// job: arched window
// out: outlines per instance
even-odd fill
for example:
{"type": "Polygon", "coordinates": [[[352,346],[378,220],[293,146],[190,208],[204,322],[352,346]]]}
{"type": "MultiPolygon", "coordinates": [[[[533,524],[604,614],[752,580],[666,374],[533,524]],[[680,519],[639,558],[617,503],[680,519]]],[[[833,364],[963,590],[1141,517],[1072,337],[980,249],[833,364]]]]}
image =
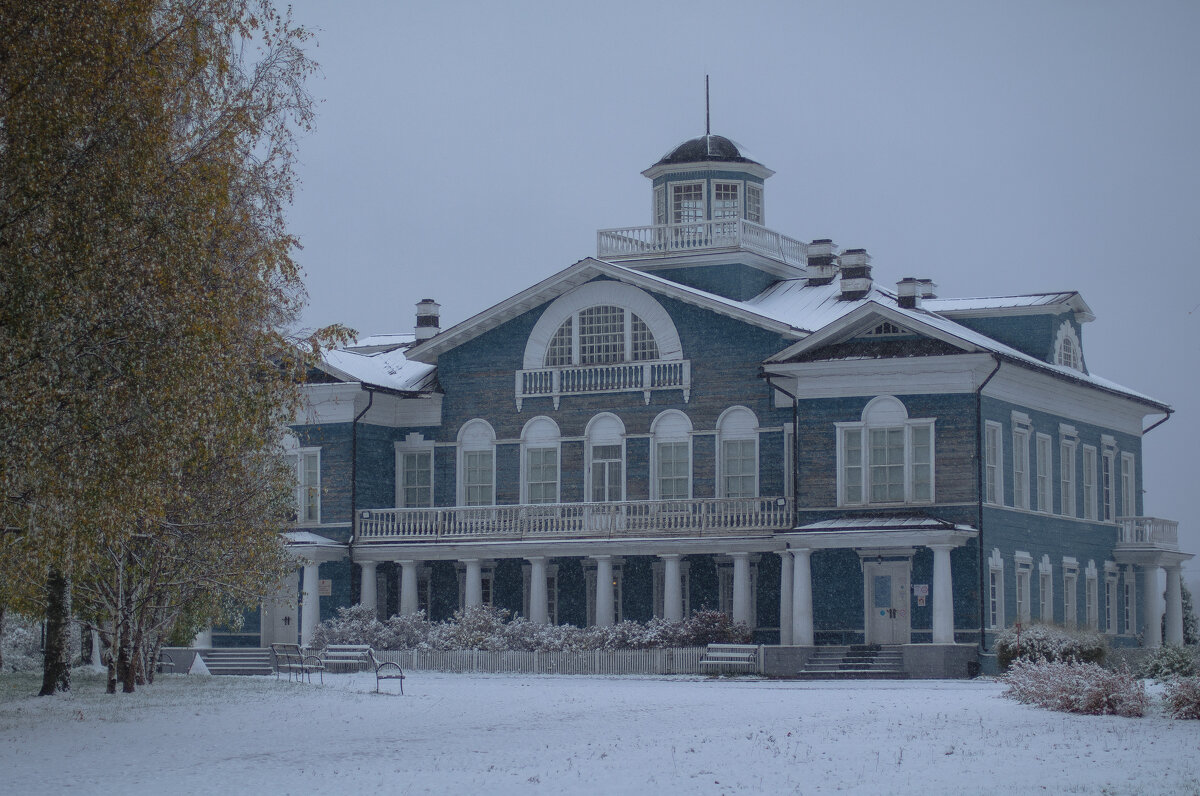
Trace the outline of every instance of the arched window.
{"type": "Polygon", "coordinates": [[[494,505],[495,499],[495,433],[490,424],[483,419],[474,419],[463,425],[458,435],[459,467],[459,505],[472,506],[494,505]]]}
{"type": "Polygon", "coordinates": [[[558,426],[552,419],[540,415],[526,423],[522,432],[522,482],[521,503],[559,503],[559,443],[560,435],[558,426]]]}
{"type": "Polygon", "coordinates": [[[1077,334],[1070,321],[1065,321],[1060,325],[1055,342],[1055,364],[1081,371],[1083,370],[1081,345],[1077,334]]]}
{"type": "Polygon", "coordinates": [[[838,439],[838,479],[839,505],[930,503],[934,498],[934,419],[910,419],[903,404],[893,396],[875,397],[864,409],[859,423],[836,423],[838,439]]]}
{"type": "Polygon", "coordinates": [[[603,413],[592,418],[585,431],[586,447],[586,457],[587,499],[591,502],[621,502],[625,493],[624,472],[624,425],[618,417],[610,413],[603,413]]]}
{"type": "Polygon", "coordinates": [[[717,422],[719,456],[718,496],[726,498],[756,497],[758,493],[758,421],[753,412],[741,405],[724,410],[717,422]]]}
{"type": "Polygon", "coordinates": [[[676,410],[667,410],[657,416],[651,425],[652,443],[652,466],[654,475],[651,488],[651,498],[658,500],[688,500],[691,496],[691,421],[685,414],[676,410]]]}

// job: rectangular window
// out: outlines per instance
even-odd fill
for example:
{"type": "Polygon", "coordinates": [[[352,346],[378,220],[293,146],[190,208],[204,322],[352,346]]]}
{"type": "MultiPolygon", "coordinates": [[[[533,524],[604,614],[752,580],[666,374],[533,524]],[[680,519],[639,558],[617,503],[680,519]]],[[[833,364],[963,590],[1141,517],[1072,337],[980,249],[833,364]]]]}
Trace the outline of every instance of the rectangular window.
{"type": "Polygon", "coordinates": [[[465,505],[471,506],[493,505],[493,451],[487,451],[467,451],[463,453],[464,485],[465,505]]]}
{"type": "Polygon", "coordinates": [[[1052,577],[1052,572],[1042,569],[1039,574],[1039,616],[1042,622],[1050,623],[1053,622],[1052,577]]]}
{"type": "Polygon", "coordinates": [[[1014,428],[1013,435],[1013,492],[1014,506],[1018,508],[1030,509],[1029,493],[1029,439],[1030,433],[1028,429],[1014,428]]]}
{"type": "Polygon", "coordinates": [[[432,507],[432,450],[428,450],[405,451],[400,454],[401,470],[400,474],[401,484],[401,507],[432,507]]]}
{"type": "Polygon", "coordinates": [[[1016,571],[1016,588],[1017,620],[1024,625],[1028,625],[1031,619],[1030,590],[1031,569],[1029,564],[1018,564],[1016,571]]]}
{"type": "Polygon", "coordinates": [[[1085,519],[1096,519],[1097,514],[1096,465],[1096,451],[1094,447],[1084,445],[1083,450],[1083,457],[1082,461],[1083,469],[1082,477],[1083,487],[1084,515],[1085,519]]]}
{"type": "Polygon", "coordinates": [[[672,196],[671,223],[677,225],[695,223],[704,221],[704,184],[700,183],[672,184],[672,196]]]}
{"type": "Polygon", "coordinates": [[[1002,620],[1002,570],[993,569],[989,570],[989,628],[1000,628],[1002,620]]]}
{"type": "Polygon", "coordinates": [[[1113,521],[1116,516],[1115,463],[1115,451],[1107,449],[1102,453],[1101,464],[1101,501],[1102,513],[1101,518],[1105,521],[1113,521]]]}
{"type": "Polygon", "coordinates": [[[1135,462],[1133,453],[1121,453],[1121,491],[1122,503],[1121,507],[1122,516],[1131,517],[1137,516],[1137,510],[1135,488],[1135,462]]]}
{"type": "Polygon", "coordinates": [[[1098,630],[1098,579],[1097,574],[1093,571],[1089,571],[1085,579],[1085,613],[1088,628],[1092,630],[1098,630]]]}
{"type": "Polygon", "coordinates": [[[987,422],[985,429],[985,502],[1000,505],[1003,500],[1003,492],[1000,467],[1002,459],[1001,438],[1001,427],[998,423],[987,422]]]}
{"type": "Polygon", "coordinates": [[[320,451],[302,451],[299,455],[299,518],[302,523],[320,523],[320,451]]]}
{"type": "Polygon", "coordinates": [[[1075,469],[1075,456],[1076,446],[1075,442],[1064,440],[1060,444],[1060,513],[1065,516],[1076,516],[1076,492],[1075,469]]]}
{"type": "Polygon", "coordinates": [[[658,497],[662,500],[685,500],[689,498],[690,467],[689,442],[664,442],[657,445],[657,469],[658,497]]]}
{"type": "Polygon", "coordinates": [[[840,449],[841,503],[845,505],[872,503],[932,502],[933,498],[933,421],[911,421],[905,426],[866,429],[857,425],[839,428],[840,449]]]}
{"type": "Polygon", "coordinates": [[[1105,632],[1114,635],[1117,631],[1117,575],[1115,571],[1106,571],[1104,600],[1105,604],[1105,632]]]}
{"type": "Polygon", "coordinates": [[[1037,474],[1037,511],[1051,513],[1053,509],[1052,503],[1051,439],[1048,435],[1038,434],[1036,438],[1037,474]]]}
{"type": "Polygon", "coordinates": [[[862,431],[858,429],[846,429],[843,433],[843,476],[844,504],[863,504],[863,466],[862,431]]]}
{"type": "Polygon", "coordinates": [[[730,183],[714,182],[713,187],[712,220],[735,219],[739,217],[739,183],[730,183]]]}
{"type": "Polygon", "coordinates": [[[527,469],[527,501],[532,504],[554,503],[558,502],[558,448],[531,448],[526,451],[527,469]]]}
{"type": "Polygon", "coordinates": [[[1071,628],[1077,626],[1077,569],[1070,569],[1064,568],[1064,625],[1071,628]]]}
{"type": "Polygon", "coordinates": [[[755,497],[757,492],[757,454],[755,440],[748,439],[744,440],[726,440],[722,442],[722,477],[723,497],[730,498],[755,497]]]}
{"type": "Polygon", "coordinates": [[[904,488],[905,455],[904,428],[870,429],[870,499],[871,503],[903,502],[905,498],[904,488]]]}
{"type": "Polygon", "coordinates": [[[667,224],[667,214],[665,190],[665,186],[659,185],[654,188],[653,196],[654,206],[653,210],[654,214],[655,224],[661,226],[667,224]]]}
{"type": "Polygon", "coordinates": [[[622,495],[622,462],[620,445],[598,445],[592,447],[591,478],[591,502],[620,502],[622,495]]]}
{"type": "Polygon", "coordinates": [[[746,196],[745,219],[756,224],[763,224],[763,197],[761,185],[747,184],[746,189],[746,196]]]}
{"type": "Polygon", "coordinates": [[[932,466],[932,425],[927,425],[911,426],[912,457],[911,470],[912,492],[911,499],[916,502],[931,502],[933,498],[932,489],[932,466]]]}
{"type": "Polygon", "coordinates": [[[1123,580],[1124,626],[1124,633],[1128,635],[1136,634],[1135,608],[1136,578],[1133,566],[1127,566],[1124,573],[1123,580]]]}

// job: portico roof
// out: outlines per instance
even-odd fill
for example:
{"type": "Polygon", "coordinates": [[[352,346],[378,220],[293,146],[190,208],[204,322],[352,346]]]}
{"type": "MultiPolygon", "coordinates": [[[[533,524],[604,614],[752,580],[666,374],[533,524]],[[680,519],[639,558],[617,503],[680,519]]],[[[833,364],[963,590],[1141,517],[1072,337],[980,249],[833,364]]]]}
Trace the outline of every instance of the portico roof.
{"type": "Polygon", "coordinates": [[[348,554],[350,545],[307,531],[291,531],[281,534],[288,550],[313,563],[319,563],[340,560],[348,554]]]}
{"type": "Polygon", "coordinates": [[[868,516],[830,519],[799,526],[790,532],[780,535],[793,548],[828,549],[862,548],[888,548],[939,545],[961,546],[979,533],[973,526],[957,524],[927,516],[868,516]]]}

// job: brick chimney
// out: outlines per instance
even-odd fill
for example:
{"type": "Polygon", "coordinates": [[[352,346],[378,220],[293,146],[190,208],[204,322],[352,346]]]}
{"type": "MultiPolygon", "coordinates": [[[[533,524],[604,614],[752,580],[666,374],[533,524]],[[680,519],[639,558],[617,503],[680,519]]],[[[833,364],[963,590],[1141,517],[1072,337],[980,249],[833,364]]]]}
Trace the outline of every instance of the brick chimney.
{"type": "Polygon", "coordinates": [[[907,277],[897,282],[898,307],[910,309],[920,308],[921,304],[921,299],[923,298],[921,280],[911,277],[907,277]]]}
{"type": "Polygon", "coordinates": [[[427,298],[417,303],[415,335],[418,342],[430,339],[440,332],[440,305],[432,299],[427,298]]]}
{"type": "Polygon", "coordinates": [[[856,300],[862,298],[870,291],[872,284],[870,257],[865,249],[849,249],[842,252],[839,258],[840,272],[840,298],[846,300],[856,300]]]}
{"type": "Polygon", "coordinates": [[[829,239],[818,239],[812,241],[807,248],[807,263],[806,267],[807,285],[813,286],[830,284],[837,275],[837,266],[833,241],[829,239]]]}

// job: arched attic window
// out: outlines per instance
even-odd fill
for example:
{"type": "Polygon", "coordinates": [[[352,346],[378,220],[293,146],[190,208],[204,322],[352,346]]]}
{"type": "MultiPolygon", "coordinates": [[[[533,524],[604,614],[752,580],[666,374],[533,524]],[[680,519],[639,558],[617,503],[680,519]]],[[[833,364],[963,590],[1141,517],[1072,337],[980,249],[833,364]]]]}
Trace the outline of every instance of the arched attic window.
{"type": "Polygon", "coordinates": [[[1055,364],[1079,371],[1083,370],[1081,345],[1077,334],[1069,321],[1064,321],[1060,326],[1056,337],[1054,349],[1055,353],[1055,364]]]}

